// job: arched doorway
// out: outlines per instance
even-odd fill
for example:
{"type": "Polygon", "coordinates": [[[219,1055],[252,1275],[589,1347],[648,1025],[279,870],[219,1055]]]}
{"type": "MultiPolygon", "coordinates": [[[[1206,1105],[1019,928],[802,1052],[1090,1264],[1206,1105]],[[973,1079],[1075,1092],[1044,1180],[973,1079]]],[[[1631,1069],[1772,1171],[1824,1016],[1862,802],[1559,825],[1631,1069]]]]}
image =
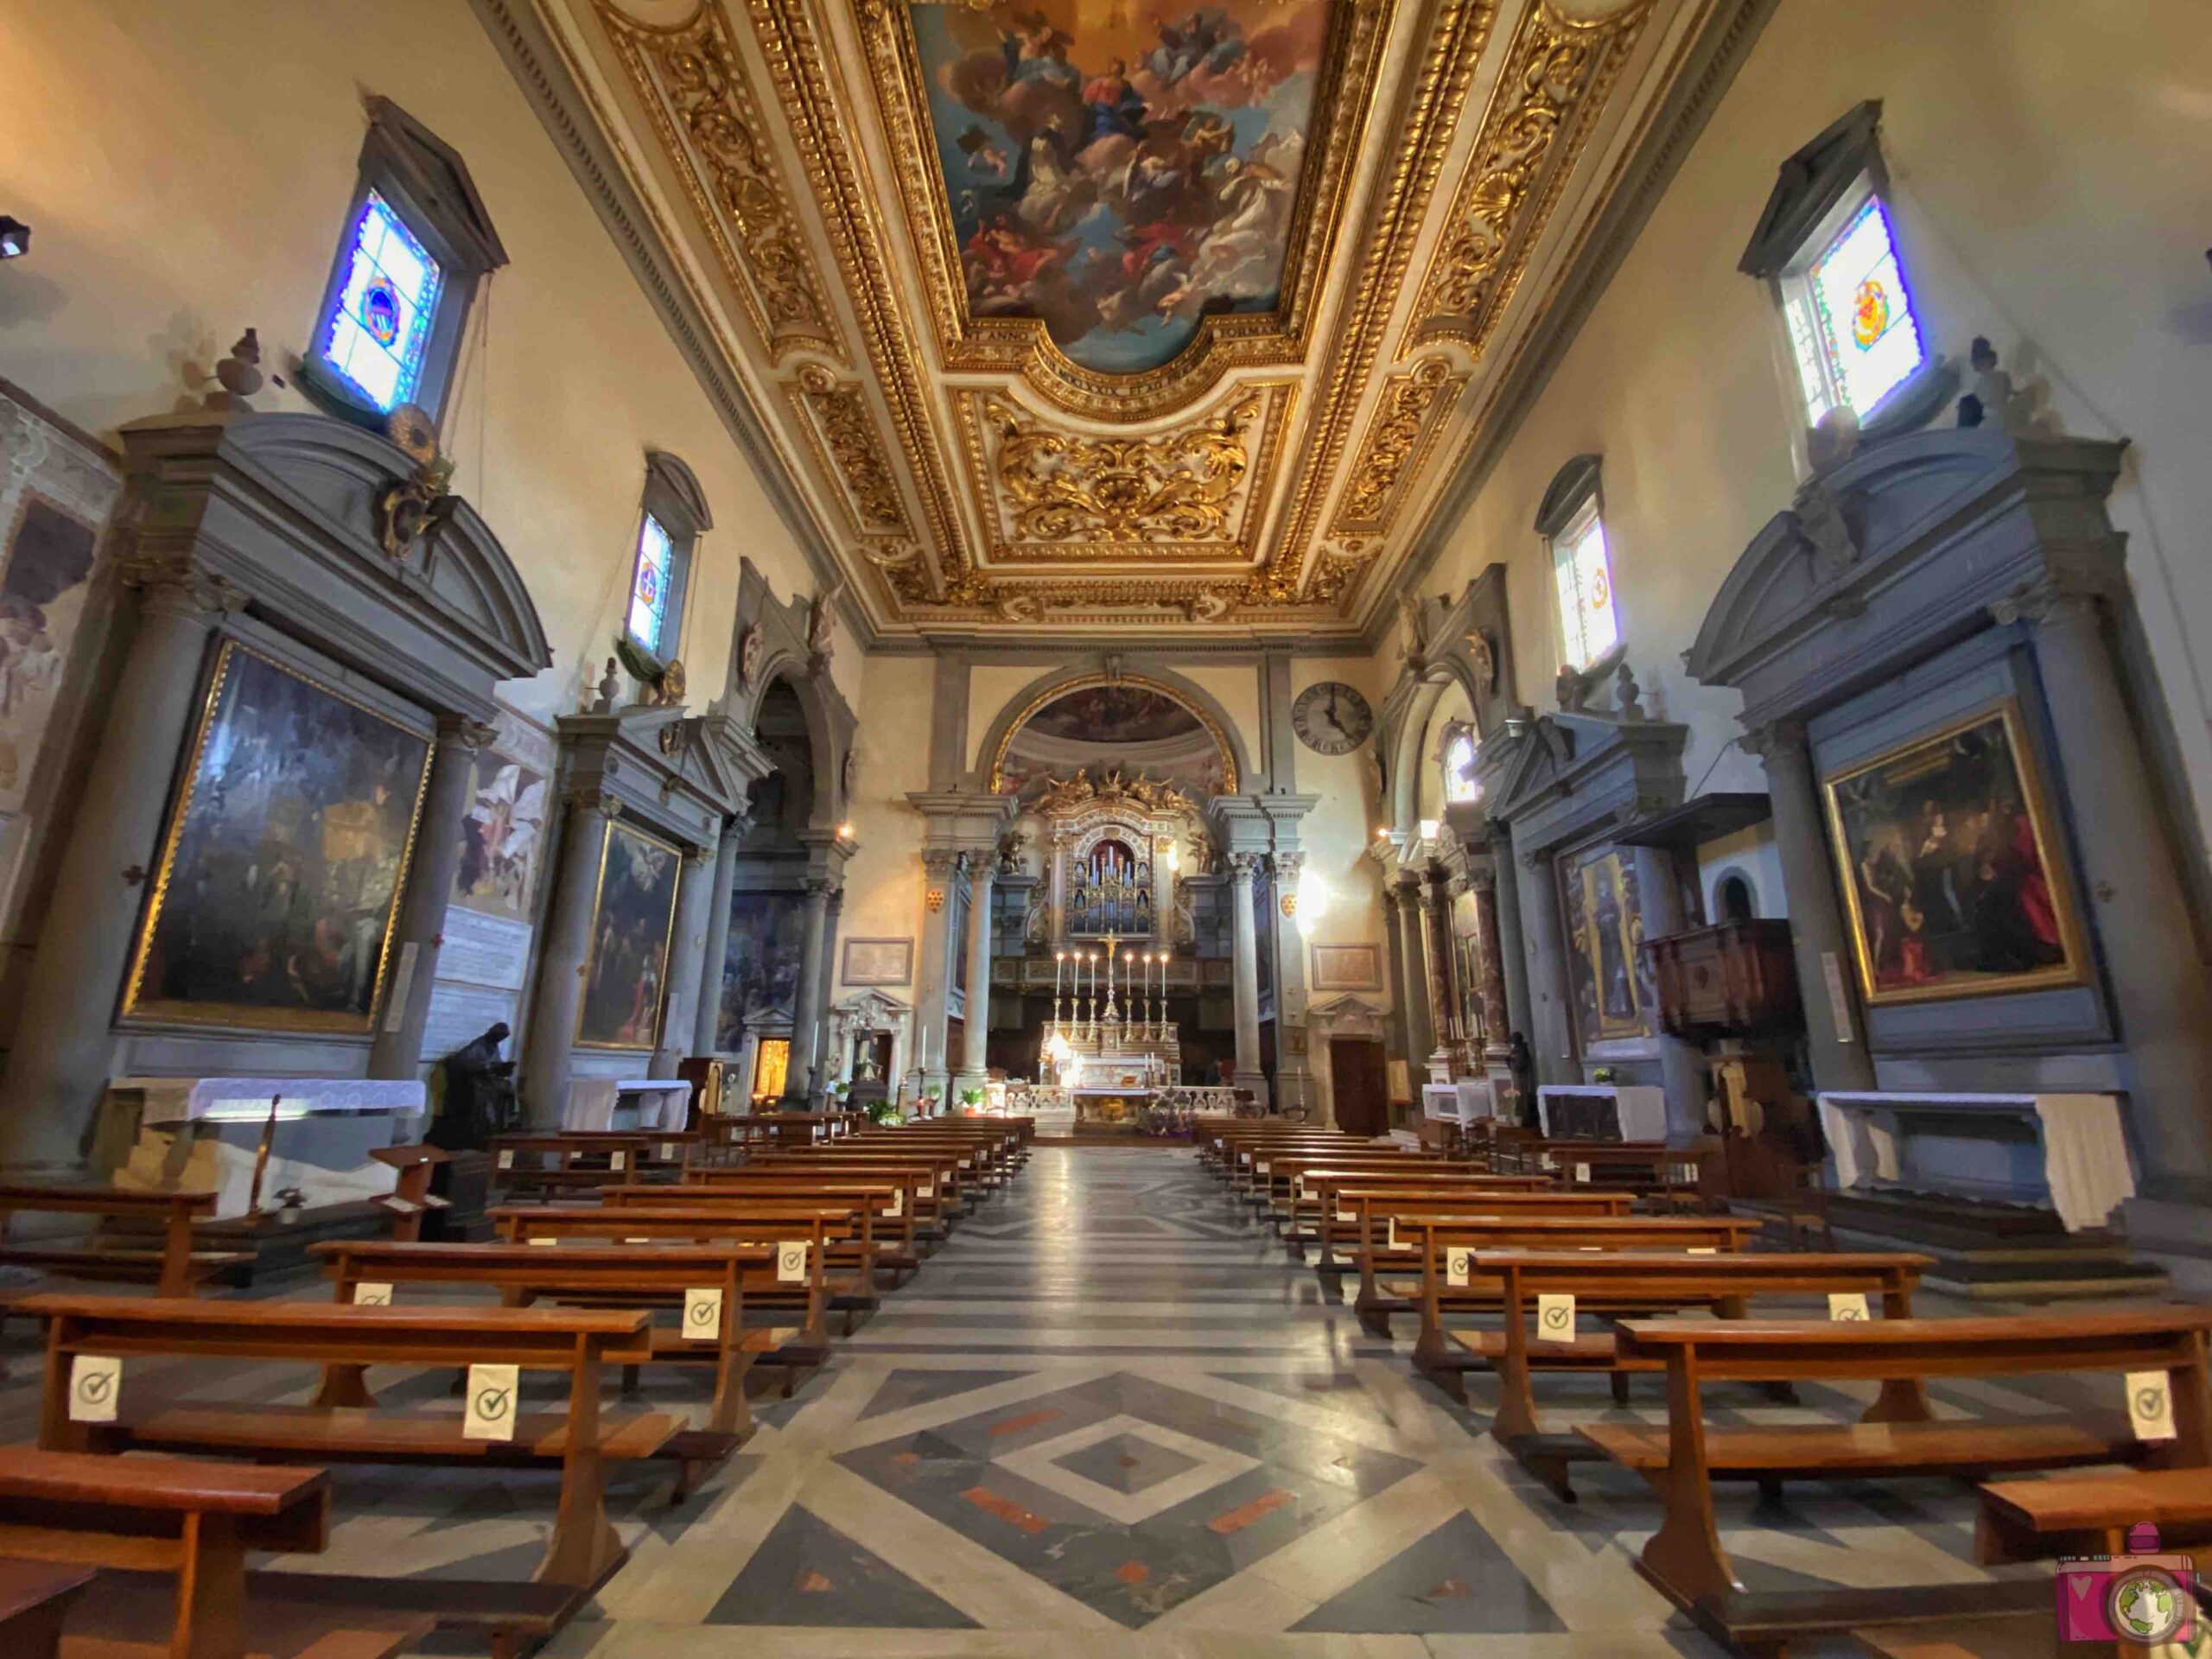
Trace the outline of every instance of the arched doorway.
{"type": "Polygon", "coordinates": [[[764,691],[755,711],[754,737],[773,768],[752,785],[734,863],[715,1033],[716,1051],[736,1060],[735,1089],[759,1109],[772,1109],[794,1093],[805,1094],[813,1046],[799,1039],[798,1020],[822,1007],[819,966],[813,996],[803,995],[808,922],[810,849],[805,835],[815,814],[817,785],[813,744],[798,693],[788,680],[778,679],[764,691]]]}

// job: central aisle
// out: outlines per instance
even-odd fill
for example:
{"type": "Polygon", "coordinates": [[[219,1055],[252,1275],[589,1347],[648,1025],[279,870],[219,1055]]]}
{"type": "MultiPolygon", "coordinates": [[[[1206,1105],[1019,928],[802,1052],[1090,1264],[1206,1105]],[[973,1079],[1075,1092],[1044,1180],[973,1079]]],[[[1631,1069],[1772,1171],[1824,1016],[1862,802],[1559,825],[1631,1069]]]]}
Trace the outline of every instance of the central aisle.
{"type": "Polygon", "coordinates": [[[588,1620],[567,1631],[552,1653],[615,1659],[698,1655],[1171,1655],[1548,1656],[1642,1659],[1711,1651],[1685,1632],[1656,1634],[1672,1611],[1632,1573],[1623,1539],[1569,1533],[1535,1510],[1489,1442],[1409,1376],[1402,1350],[1364,1336],[1347,1307],[1325,1303],[1317,1277],[1201,1172],[1189,1147],[1038,1146],[1010,1192],[985,1204],[790,1402],[766,1402],[760,1431],[696,1519],[634,1537],[635,1559],[598,1599],[611,1624],[588,1620]]]}

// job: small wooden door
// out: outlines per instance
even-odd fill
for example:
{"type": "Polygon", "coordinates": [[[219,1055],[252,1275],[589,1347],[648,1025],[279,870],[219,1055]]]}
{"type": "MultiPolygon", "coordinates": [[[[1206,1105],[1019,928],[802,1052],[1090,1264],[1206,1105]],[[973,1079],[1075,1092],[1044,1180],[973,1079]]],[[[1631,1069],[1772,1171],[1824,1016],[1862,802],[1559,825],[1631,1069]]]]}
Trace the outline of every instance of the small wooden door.
{"type": "Polygon", "coordinates": [[[1377,1137],[1388,1132],[1389,1122],[1384,1045],[1379,1040],[1335,1037],[1329,1041],[1331,1082],[1338,1127],[1349,1133],[1377,1137]]]}

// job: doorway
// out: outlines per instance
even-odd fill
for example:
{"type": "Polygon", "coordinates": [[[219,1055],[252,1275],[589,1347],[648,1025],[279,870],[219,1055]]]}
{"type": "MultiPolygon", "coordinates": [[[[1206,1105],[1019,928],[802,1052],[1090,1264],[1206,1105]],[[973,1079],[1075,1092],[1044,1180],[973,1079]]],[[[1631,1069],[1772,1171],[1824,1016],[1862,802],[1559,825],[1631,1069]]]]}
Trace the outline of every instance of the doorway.
{"type": "Polygon", "coordinates": [[[1374,1137],[1388,1133],[1389,1122],[1384,1044],[1371,1039],[1333,1038],[1329,1042],[1331,1084],[1338,1126],[1346,1133],[1374,1137]]]}

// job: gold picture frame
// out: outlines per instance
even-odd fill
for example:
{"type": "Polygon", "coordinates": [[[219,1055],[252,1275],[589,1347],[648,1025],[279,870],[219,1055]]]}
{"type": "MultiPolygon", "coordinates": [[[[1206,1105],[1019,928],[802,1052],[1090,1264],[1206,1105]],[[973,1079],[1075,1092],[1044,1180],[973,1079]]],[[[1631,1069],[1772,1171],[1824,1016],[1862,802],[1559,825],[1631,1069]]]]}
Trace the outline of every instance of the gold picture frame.
{"type": "MultiPolygon", "coordinates": [[[[201,703],[125,980],[120,1017],[127,1020],[361,1035],[372,1032],[390,974],[397,912],[411,867],[429,775],[429,737],[341,690],[234,639],[223,639],[201,703]],[[228,781],[231,750],[274,735],[255,728],[277,714],[273,696],[249,709],[249,692],[293,694],[294,687],[325,702],[322,709],[301,696],[289,713],[327,722],[336,709],[355,715],[353,752],[340,757],[348,787],[370,778],[366,798],[315,802],[315,792],[333,793],[340,779],[257,772],[234,789],[228,781]],[[242,836],[208,827],[208,812],[248,814],[259,842],[242,852],[242,836]],[[355,900],[376,898],[385,885],[385,855],[395,839],[399,851],[389,868],[389,890],[372,904],[352,903],[342,931],[329,914],[349,884],[355,900]],[[376,928],[376,958],[364,1003],[360,984],[365,924],[376,928]],[[381,728],[398,735],[381,758],[381,781],[365,770],[380,760],[365,740],[381,728]],[[351,982],[342,1006],[312,1007],[316,996],[328,997],[341,976],[351,982]],[[219,990],[225,981],[274,1000],[229,1000],[219,990]],[[321,844],[285,846],[281,836],[317,829],[321,844]],[[250,789],[270,798],[266,812],[236,800],[250,789]],[[189,906],[179,897],[181,863],[193,887],[189,906]],[[197,996],[175,994],[197,979],[211,988],[197,996]],[[259,929],[239,925],[248,914],[260,918],[259,929]],[[165,988],[149,989],[149,969],[165,988]],[[295,822],[304,806],[313,820],[295,822]],[[222,753],[210,757],[219,733],[222,753]]],[[[290,741],[268,744],[283,765],[331,759],[329,741],[302,741],[296,727],[290,741]]]]}
{"type": "Polygon", "coordinates": [[[2007,696],[1823,777],[1821,785],[1837,876],[1845,898],[1860,992],[1869,1007],[2012,994],[2087,983],[2091,959],[2068,861],[2056,835],[2047,786],[2016,696],[2007,696]],[[1910,820],[1897,809],[1916,798],[1910,820]]]}
{"type": "MultiPolygon", "coordinates": [[[[574,1046],[597,1050],[650,1051],[658,1046],[664,1015],[667,971],[683,877],[683,855],[674,844],[619,820],[609,820],[601,851],[583,974],[584,994],[579,1001],[574,1046]],[[653,967],[651,1027],[642,1040],[635,1037],[613,1039],[588,1034],[594,1020],[607,1012],[595,995],[598,988],[601,950],[607,942],[601,930],[607,910],[608,873],[617,844],[636,842],[665,859],[667,895],[664,905],[647,893],[651,903],[628,919],[641,923],[659,916],[659,943],[657,960],[653,967]]],[[[625,852],[626,868],[617,874],[628,878],[630,853],[625,852]]],[[[634,984],[632,1018],[636,1016],[634,984]]]]}

